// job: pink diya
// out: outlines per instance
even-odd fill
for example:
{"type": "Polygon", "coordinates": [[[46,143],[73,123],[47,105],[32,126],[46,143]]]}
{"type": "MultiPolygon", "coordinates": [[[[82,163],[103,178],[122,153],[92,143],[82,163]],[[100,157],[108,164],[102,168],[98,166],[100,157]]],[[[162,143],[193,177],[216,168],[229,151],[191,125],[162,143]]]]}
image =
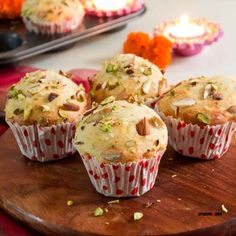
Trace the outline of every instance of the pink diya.
{"type": "Polygon", "coordinates": [[[209,21],[205,19],[189,19],[185,14],[179,19],[164,22],[154,28],[154,35],[162,35],[168,38],[173,44],[173,50],[177,55],[182,56],[190,56],[195,55],[201,52],[205,46],[210,45],[214,42],[216,42],[219,38],[223,36],[223,31],[221,27],[217,24],[209,21]]]}
{"type": "Polygon", "coordinates": [[[142,9],[144,5],[144,0],[117,0],[111,1],[113,0],[84,0],[83,3],[85,10],[86,14],[89,15],[100,17],[109,17],[122,16],[127,15],[133,13],[142,9]]]}

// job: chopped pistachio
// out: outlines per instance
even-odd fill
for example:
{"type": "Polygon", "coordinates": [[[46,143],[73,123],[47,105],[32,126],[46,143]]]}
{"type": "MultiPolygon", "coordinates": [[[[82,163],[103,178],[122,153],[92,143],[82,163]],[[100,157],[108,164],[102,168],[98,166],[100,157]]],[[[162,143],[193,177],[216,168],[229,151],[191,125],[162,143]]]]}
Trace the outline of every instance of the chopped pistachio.
{"type": "Polygon", "coordinates": [[[152,75],[152,71],[151,67],[149,67],[145,68],[145,70],[143,72],[143,73],[145,76],[149,76],[152,75]]]}
{"type": "Polygon", "coordinates": [[[100,126],[100,130],[104,132],[111,132],[112,128],[112,125],[109,123],[101,123],[100,126]]]}
{"type": "Polygon", "coordinates": [[[21,100],[25,99],[25,96],[21,93],[17,95],[17,99],[21,100]]]}
{"type": "Polygon", "coordinates": [[[112,111],[115,111],[117,108],[118,107],[114,105],[113,107],[112,105],[112,111]]]}
{"type": "Polygon", "coordinates": [[[104,212],[102,208],[98,207],[97,207],[94,212],[94,216],[98,217],[103,215],[104,212]]]}
{"type": "Polygon", "coordinates": [[[71,206],[75,203],[71,200],[68,200],[67,202],[67,206],[71,206]]]}
{"type": "Polygon", "coordinates": [[[221,206],[222,211],[226,213],[228,213],[228,211],[226,207],[225,207],[223,203],[221,206]]]}
{"type": "Polygon", "coordinates": [[[135,221],[139,220],[143,218],[143,213],[139,212],[135,212],[134,215],[134,221],[135,221]]]}
{"type": "Polygon", "coordinates": [[[115,101],[115,97],[113,96],[109,96],[111,97],[108,97],[101,102],[101,105],[105,105],[114,101],[115,101]]]}
{"type": "Polygon", "coordinates": [[[197,113],[196,118],[197,120],[204,124],[209,124],[209,119],[205,114],[201,113],[197,113]]]}
{"type": "Polygon", "coordinates": [[[95,95],[93,90],[92,91],[91,89],[90,94],[93,98],[94,96],[95,95]]]}
{"type": "Polygon", "coordinates": [[[117,200],[108,201],[107,204],[112,204],[119,203],[119,199],[115,199],[117,200]]]}

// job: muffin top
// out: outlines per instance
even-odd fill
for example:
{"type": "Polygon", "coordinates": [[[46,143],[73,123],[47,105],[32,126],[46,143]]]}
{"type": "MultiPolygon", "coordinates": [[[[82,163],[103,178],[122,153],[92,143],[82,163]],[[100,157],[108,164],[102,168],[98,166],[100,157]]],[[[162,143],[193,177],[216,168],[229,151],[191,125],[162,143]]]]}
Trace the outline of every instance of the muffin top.
{"type": "Polygon", "coordinates": [[[101,71],[96,74],[94,79],[92,83],[92,87],[91,94],[96,102],[100,102],[106,98],[106,97],[113,96],[118,100],[127,100],[130,102],[138,101],[139,102],[146,102],[155,98],[163,94],[166,90],[167,86],[167,82],[163,75],[158,67],[147,60],[136,56],[132,54],[121,54],[106,62],[105,62],[103,66],[101,71]]]}
{"type": "Polygon", "coordinates": [[[157,107],[158,111],[162,112],[166,116],[171,116],[175,118],[179,118],[187,123],[202,125],[214,125],[221,124],[225,123],[229,121],[236,121],[236,78],[231,77],[219,76],[213,77],[203,77],[193,78],[179,83],[171,90],[164,95],[158,102],[157,107]]]}
{"type": "Polygon", "coordinates": [[[45,126],[67,121],[70,122],[76,121],[84,112],[88,103],[87,96],[82,85],[78,86],[72,81],[66,77],[53,71],[35,71],[37,72],[28,73],[16,84],[12,86],[8,92],[7,101],[5,109],[6,113],[6,120],[19,123],[21,125],[30,125],[36,123],[45,126]]]}
{"type": "Polygon", "coordinates": [[[143,158],[151,158],[156,156],[157,151],[163,151],[166,149],[167,141],[167,129],[165,124],[156,113],[155,111],[145,105],[134,103],[131,104],[124,100],[116,101],[112,101],[111,96],[102,102],[99,106],[88,115],[83,118],[78,124],[74,140],[74,144],[82,156],[91,156],[96,157],[101,163],[115,163],[119,162],[124,163],[137,161],[143,158]]]}
{"type": "Polygon", "coordinates": [[[25,0],[23,4],[21,16],[29,18],[32,21],[36,23],[48,22],[53,23],[51,22],[65,21],[69,21],[75,17],[79,14],[84,14],[83,6],[82,5],[79,0],[25,0]]]}

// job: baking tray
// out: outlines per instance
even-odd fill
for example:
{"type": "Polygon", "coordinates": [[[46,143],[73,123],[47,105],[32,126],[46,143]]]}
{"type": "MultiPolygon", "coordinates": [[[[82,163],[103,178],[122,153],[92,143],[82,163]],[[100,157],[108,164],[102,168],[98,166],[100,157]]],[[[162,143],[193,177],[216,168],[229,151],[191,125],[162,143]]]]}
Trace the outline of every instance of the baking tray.
{"type": "Polygon", "coordinates": [[[37,55],[45,52],[54,50],[63,49],[78,41],[85,39],[98,34],[116,29],[127,24],[131,20],[139,16],[143,15],[146,11],[146,5],[142,9],[134,13],[124,16],[120,16],[109,18],[100,18],[93,16],[85,16],[82,23],[75,31],[61,35],[37,35],[37,34],[28,32],[25,27],[21,20],[15,21],[0,21],[0,65],[4,65],[18,62],[18,61],[37,55]]]}

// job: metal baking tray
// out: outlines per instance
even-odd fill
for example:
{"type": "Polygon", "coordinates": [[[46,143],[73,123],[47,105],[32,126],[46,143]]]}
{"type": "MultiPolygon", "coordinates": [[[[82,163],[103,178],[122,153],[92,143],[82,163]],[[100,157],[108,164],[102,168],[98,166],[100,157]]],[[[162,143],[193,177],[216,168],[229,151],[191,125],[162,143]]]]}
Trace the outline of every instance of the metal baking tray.
{"type": "Polygon", "coordinates": [[[115,17],[109,18],[100,18],[93,16],[85,16],[81,25],[73,32],[61,35],[42,35],[28,32],[25,27],[21,20],[15,21],[0,21],[0,65],[4,65],[18,62],[18,61],[49,51],[63,49],[80,40],[105,32],[117,29],[122,26],[126,25],[129,21],[139,16],[143,15],[146,11],[146,5],[142,9],[134,13],[124,16],[115,17]]]}

